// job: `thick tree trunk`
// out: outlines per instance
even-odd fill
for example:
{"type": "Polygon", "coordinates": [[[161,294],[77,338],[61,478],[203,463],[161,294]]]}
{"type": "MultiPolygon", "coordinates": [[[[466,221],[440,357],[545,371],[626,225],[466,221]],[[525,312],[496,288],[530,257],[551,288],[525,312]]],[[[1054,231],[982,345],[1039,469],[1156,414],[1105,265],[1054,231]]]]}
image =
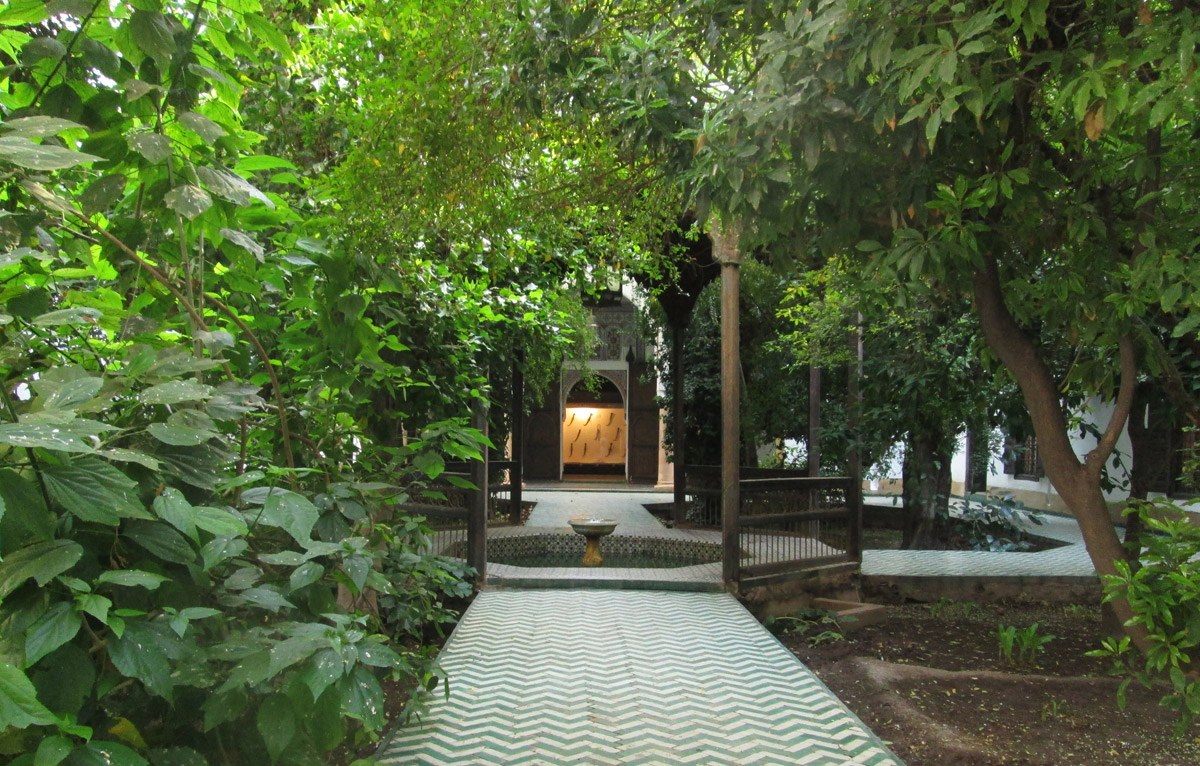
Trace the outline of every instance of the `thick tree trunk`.
{"type": "MultiPolygon", "coordinates": [[[[1076,518],[1092,563],[1100,575],[1116,574],[1115,562],[1124,559],[1125,555],[1100,487],[1101,470],[1110,456],[1131,409],[1136,372],[1132,341],[1127,335],[1120,339],[1121,372],[1119,393],[1112,417],[1097,446],[1081,460],[1075,453],[1068,435],[1067,422],[1054,379],[1035,345],[1019,326],[1004,303],[995,256],[985,256],[985,267],[974,273],[974,293],[977,311],[986,340],[1015,378],[1023,394],[1038,441],[1039,454],[1048,479],[1076,518]]],[[[1144,626],[1126,624],[1135,616],[1128,600],[1119,598],[1110,602],[1125,631],[1144,653],[1150,646],[1144,626]]]]}
{"type": "Polygon", "coordinates": [[[951,452],[936,440],[910,433],[906,445],[903,467],[903,500],[905,516],[902,545],[906,549],[929,549],[942,547],[940,520],[948,513],[948,503],[951,487],[951,452]]]}

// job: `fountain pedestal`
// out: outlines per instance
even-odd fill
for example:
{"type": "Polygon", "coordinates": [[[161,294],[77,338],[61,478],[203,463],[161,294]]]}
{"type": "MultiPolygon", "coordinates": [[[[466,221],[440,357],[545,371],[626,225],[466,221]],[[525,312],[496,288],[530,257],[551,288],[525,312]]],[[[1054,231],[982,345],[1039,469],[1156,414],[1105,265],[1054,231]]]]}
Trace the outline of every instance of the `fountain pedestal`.
{"type": "Polygon", "coordinates": [[[586,538],[586,548],[582,561],[582,565],[588,567],[600,566],[603,562],[600,550],[600,539],[612,533],[617,525],[617,521],[602,519],[584,518],[570,519],[569,523],[575,532],[586,538]]]}

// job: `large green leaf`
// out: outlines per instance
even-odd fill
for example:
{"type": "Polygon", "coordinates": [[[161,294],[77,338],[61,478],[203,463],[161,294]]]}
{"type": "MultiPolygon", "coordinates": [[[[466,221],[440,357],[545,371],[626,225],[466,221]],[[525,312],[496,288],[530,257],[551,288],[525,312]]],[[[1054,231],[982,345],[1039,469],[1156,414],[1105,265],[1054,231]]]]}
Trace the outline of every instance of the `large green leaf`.
{"type": "Polygon", "coordinates": [[[86,744],[79,760],[81,766],[148,766],[148,762],[135,751],[123,744],[111,741],[101,741],[93,740],[86,744]]]}
{"type": "Polygon", "coordinates": [[[33,766],[56,766],[68,757],[74,748],[72,742],[64,736],[56,735],[43,739],[36,750],[33,766]]]}
{"type": "Polygon", "coordinates": [[[182,402],[200,401],[211,397],[213,393],[213,388],[193,379],[183,380],[173,380],[150,387],[141,392],[138,396],[139,401],[145,404],[176,404],[182,402]]]}
{"type": "Polygon", "coordinates": [[[212,206],[212,200],[208,193],[195,185],[185,184],[173,189],[164,196],[163,201],[167,207],[176,211],[190,220],[202,214],[212,206]]]}
{"type": "Polygon", "coordinates": [[[25,663],[27,668],[74,638],[82,626],[82,619],[69,602],[56,602],[27,631],[25,645],[25,663]]]}
{"type": "Polygon", "coordinates": [[[273,694],[261,703],[256,717],[257,727],[266,745],[272,763],[276,762],[281,754],[294,738],[296,733],[296,715],[291,701],[285,694],[273,694]]]}
{"type": "Polygon", "coordinates": [[[97,675],[96,664],[86,650],[75,643],[67,643],[46,658],[32,674],[31,679],[37,689],[39,698],[49,709],[59,715],[77,715],[90,697],[97,675]]]}
{"type": "Polygon", "coordinates": [[[175,52],[174,27],[178,26],[170,18],[160,13],[142,10],[135,10],[130,19],[130,23],[133,39],[141,50],[158,61],[163,68],[170,61],[175,52]]]}
{"type": "Polygon", "coordinates": [[[288,532],[296,541],[302,544],[310,540],[312,528],[320,517],[320,511],[306,498],[296,493],[276,490],[265,501],[262,514],[259,519],[260,523],[281,528],[288,532]]]}
{"type": "Polygon", "coordinates": [[[103,379],[98,377],[79,377],[71,380],[55,381],[53,385],[37,387],[40,398],[41,407],[46,410],[55,409],[70,409],[90,400],[98,393],[103,384],[103,379]]]}
{"type": "Polygon", "coordinates": [[[3,503],[4,513],[0,521],[0,555],[35,542],[49,541],[53,538],[56,522],[56,516],[47,509],[42,495],[34,484],[11,469],[0,469],[0,499],[3,503]]]}
{"type": "Polygon", "coordinates": [[[48,15],[43,0],[12,0],[0,9],[0,25],[7,26],[21,26],[42,21],[48,15]]]}
{"type": "Polygon", "coordinates": [[[97,578],[96,582],[131,587],[142,587],[152,590],[157,589],[161,584],[170,580],[170,578],[157,574],[140,570],[111,570],[101,573],[97,578]]]}
{"type": "Polygon", "coordinates": [[[125,524],[124,535],[154,555],[166,561],[181,564],[191,564],[196,560],[197,554],[185,537],[166,523],[155,521],[134,520],[125,524]]]}
{"type": "Polygon", "coordinates": [[[72,121],[54,117],[40,115],[8,120],[0,124],[0,130],[6,135],[24,136],[30,138],[41,138],[56,135],[74,129],[84,129],[84,126],[72,121]]]}
{"type": "Polygon", "coordinates": [[[170,654],[173,648],[161,632],[142,620],[129,620],[121,637],[110,639],[108,646],[110,659],[119,672],[128,677],[135,678],[143,682],[148,690],[170,701],[173,695],[174,684],[171,678],[170,654]]]}
{"type": "Polygon", "coordinates": [[[263,203],[269,208],[273,209],[275,205],[263,192],[236,173],[224,169],[202,166],[197,169],[197,176],[211,192],[242,206],[249,205],[254,199],[263,203]]]}
{"type": "Polygon", "coordinates": [[[128,145],[152,163],[162,163],[173,155],[173,145],[168,137],[156,133],[141,133],[128,137],[128,145]]]}
{"type": "Polygon", "coordinates": [[[383,708],[383,690],[377,678],[364,667],[359,666],[354,668],[350,676],[342,679],[338,683],[338,688],[342,695],[344,712],[361,721],[369,730],[378,731],[385,723],[383,708]]]}
{"type": "Polygon", "coordinates": [[[226,131],[217,123],[207,117],[194,112],[186,112],[178,117],[180,123],[200,136],[203,141],[210,145],[220,138],[226,135],[226,131]]]}
{"type": "Polygon", "coordinates": [[[53,540],[35,544],[12,553],[0,562],[0,599],[4,599],[27,580],[33,578],[39,586],[45,586],[56,577],[70,569],[82,556],[84,548],[72,540],[53,540]]]}
{"type": "Polygon", "coordinates": [[[196,525],[193,520],[194,510],[191,505],[177,489],[167,488],[153,501],[153,508],[160,518],[166,521],[192,540],[199,542],[196,525]]]}
{"type": "Polygon", "coordinates": [[[65,169],[100,160],[100,157],[52,145],[39,144],[23,136],[6,135],[0,137],[0,159],[26,169],[44,171],[65,169]]]}
{"type": "Polygon", "coordinates": [[[119,173],[104,176],[92,182],[79,197],[80,204],[85,214],[90,215],[110,209],[115,202],[123,195],[127,182],[126,176],[119,173]]]}
{"type": "Polygon", "coordinates": [[[197,506],[193,509],[193,519],[195,526],[217,536],[228,535],[232,536],[245,535],[249,531],[246,522],[232,511],[228,509],[203,506],[197,506]]]}
{"type": "Polygon", "coordinates": [[[81,453],[95,452],[95,448],[90,438],[112,430],[113,426],[96,421],[74,417],[74,412],[58,412],[35,413],[23,416],[19,422],[0,424],[0,443],[19,447],[40,448],[64,452],[81,453]]]}
{"type": "Polygon", "coordinates": [[[0,661],[0,730],[10,726],[20,729],[33,725],[49,725],[55,723],[55,715],[37,699],[35,687],[20,669],[0,661]]]}
{"type": "Polygon", "coordinates": [[[208,761],[199,753],[192,748],[184,747],[171,747],[173,748],[156,749],[149,751],[150,758],[152,766],[209,766],[208,761]]]}
{"type": "Polygon", "coordinates": [[[64,464],[44,467],[42,475],[51,497],[81,520],[116,526],[125,518],[138,519],[152,519],[137,495],[137,483],[105,461],[92,457],[83,457],[64,464]]]}

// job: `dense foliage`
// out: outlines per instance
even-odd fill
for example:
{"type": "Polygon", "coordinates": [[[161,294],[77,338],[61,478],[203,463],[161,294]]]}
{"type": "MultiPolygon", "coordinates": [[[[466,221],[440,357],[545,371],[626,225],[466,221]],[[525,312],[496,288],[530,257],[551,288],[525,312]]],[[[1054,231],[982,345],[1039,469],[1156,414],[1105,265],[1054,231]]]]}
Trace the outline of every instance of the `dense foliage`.
{"type": "Polygon", "coordinates": [[[377,736],[385,721],[381,679],[431,688],[441,679],[424,639],[454,617],[443,603],[471,592],[461,566],[428,554],[424,525],[388,509],[442,473],[446,459],[478,459],[488,440],[464,424],[472,402],[493,397],[487,374],[522,348],[535,385],[580,338],[584,316],[570,278],[584,266],[518,231],[516,218],[474,215],[473,228],[452,229],[418,188],[401,189],[403,203],[376,204],[375,213],[419,209],[427,225],[377,237],[364,224],[365,198],[339,200],[335,190],[354,185],[346,128],[360,71],[347,70],[324,86],[314,81],[338,29],[344,51],[357,47],[349,22],[368,23],[335,7],[326,16],[248,1],[116,3],[16,1],[0,11],[0,460],[0,753],[20,764],[310,763],[323,750],[377,736]],[[491,241],[479,235],[485,225],[509,236],[491,241]]]}

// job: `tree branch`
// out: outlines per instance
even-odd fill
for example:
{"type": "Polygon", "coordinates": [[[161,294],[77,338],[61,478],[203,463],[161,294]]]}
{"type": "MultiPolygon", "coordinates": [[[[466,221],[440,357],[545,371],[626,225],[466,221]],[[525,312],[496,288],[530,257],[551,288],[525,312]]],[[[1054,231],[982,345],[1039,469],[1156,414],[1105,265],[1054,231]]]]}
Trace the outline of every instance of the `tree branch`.
{"type": "Polygon", "coordinates": [[[1085,466],[1094,479],[1098,480],[1103,467],[1112,453],[1128,418],[1133,402],[1137,371],[1133,342],[1130,334],[1124,334],[1119,338],[1121,378],[1115,407],[1109,422],[1096,447],[1089,452],[1084,460],[1085,466]]]}

